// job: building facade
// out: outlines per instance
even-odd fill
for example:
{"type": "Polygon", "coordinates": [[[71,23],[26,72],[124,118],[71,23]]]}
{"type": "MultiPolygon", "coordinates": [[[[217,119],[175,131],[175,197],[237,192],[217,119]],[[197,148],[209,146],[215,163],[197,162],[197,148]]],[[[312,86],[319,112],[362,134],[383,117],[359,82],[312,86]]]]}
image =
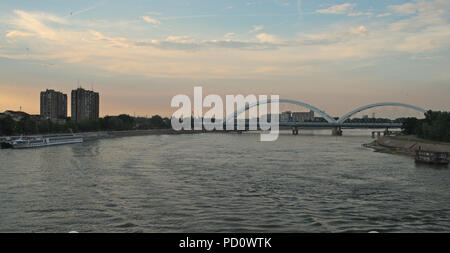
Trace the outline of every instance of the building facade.
{"type": "Polygon", "coordinates": [[[309,122],[314,121],[314,111],[309,111],[311,112],[293,112],[292,115],[293,121],[298,122],[309,122]]]}
{"type": "Polygon", "coordinates": [[[53,120],[63,119],[67,118],[67,95],[61,92],[53,90],[47,90],[40,93],[40,116],[43,118],[53,120]]]}
{"type": "Polygon", "coordinates": [[[85,120],[93,120],[99,118],[99,93],[92,91],[86,90],[82,88],[77,89],[72,91],[71,96],[71,116],[72,120],[79,122],[85,120]]]}

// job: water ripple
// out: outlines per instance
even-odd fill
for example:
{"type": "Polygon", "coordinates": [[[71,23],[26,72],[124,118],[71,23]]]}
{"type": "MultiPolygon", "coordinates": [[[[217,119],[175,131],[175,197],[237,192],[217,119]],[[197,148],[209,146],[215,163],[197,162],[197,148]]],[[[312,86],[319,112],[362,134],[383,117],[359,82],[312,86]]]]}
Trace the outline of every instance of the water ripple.
{"type": "Polygon", "coordinates": [[[73,230],[81,232],[370,232],[450,232],[450,170],[415,165],[411,158],[373,152],[360,146],[371,140],[366,137],[356,136],[337,138],[326,136],[303,135],[294,137],[282,134],[277,142],[263,144],[255,134],[230,135],[224,134],[203,134],[201,135],[153,136],[108,139],[75,145],[32,150],[0,150],[0,191],[0,232],[65,232],[73,230]]]}

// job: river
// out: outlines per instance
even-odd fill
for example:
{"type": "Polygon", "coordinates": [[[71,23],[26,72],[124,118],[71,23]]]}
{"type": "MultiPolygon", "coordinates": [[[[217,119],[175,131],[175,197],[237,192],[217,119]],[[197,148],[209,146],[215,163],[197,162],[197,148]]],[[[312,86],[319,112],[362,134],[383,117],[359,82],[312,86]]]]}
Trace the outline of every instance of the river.
{"type": "Polygon", "coordinates": [[[450,232],[450,169],[415,164],[412,157],[375,152],[360,145],[371,141],[368,132],[346,130],[341,138],[319,131],[293,136],[284,131],[276,142],[260,142],[257,133],[232,134],[158,135],[97,140],[79,144],[24,150],[0,150],[0,232],[270,232],[450,232]]]}

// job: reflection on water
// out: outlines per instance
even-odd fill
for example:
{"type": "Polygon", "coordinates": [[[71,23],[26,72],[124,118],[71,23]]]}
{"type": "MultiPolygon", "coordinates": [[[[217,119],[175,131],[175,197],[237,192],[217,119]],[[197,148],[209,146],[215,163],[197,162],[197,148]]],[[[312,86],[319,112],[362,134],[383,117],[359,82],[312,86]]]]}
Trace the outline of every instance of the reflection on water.
{"type": "Polygon", "coordinates": [[[450,169],[415,164],[411,157],[377,153],[360,146],[371,140],[367,131],[346,130],[343,137],[332,137],[328,131],[302,131],[303,135],[293,136],[287,131],[275,142],[259,142],[258,134],[214,134],[134,137],[102,140],[72,145],[26,150],[0,150],[0,232],[66,232],[74,230],[82,232],[344,232],[351,231],[422,232],[450,232],[450,169]]]}

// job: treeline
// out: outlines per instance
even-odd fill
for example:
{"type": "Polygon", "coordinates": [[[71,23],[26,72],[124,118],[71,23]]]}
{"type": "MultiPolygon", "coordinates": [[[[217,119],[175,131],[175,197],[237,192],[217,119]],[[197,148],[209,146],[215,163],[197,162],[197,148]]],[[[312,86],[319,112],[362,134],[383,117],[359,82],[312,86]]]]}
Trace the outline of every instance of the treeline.
{"type": "Polygon", "coordinates": [[[420,138],[437,141],[450,142],[450,112],[432,111],[430,110],[425,113],[425,119],[409,118],[405,119],[402,129],[403,133],[409,135],[415,135],[420,138]]]}
{"type": "Polygon", "coordinates": [[[49,120],[45,120],[35,116],[26,116],[19,121],[14,121],[10,116],[0,119],[0,136],[23,135],[45,134],[54,133],[67,133],[71,131],[76,132],[103,131],[145,130],[154,129],[166,129],[171,128],[170,119],[161,117],[157,115],[150,118],[134,117],[127,115],[121,115],[117,116],[107,116],[94,120],[87,120],[79,122],[76,122],[69,119],[64,122],[66,123],[56,123],[49,120]]]}

